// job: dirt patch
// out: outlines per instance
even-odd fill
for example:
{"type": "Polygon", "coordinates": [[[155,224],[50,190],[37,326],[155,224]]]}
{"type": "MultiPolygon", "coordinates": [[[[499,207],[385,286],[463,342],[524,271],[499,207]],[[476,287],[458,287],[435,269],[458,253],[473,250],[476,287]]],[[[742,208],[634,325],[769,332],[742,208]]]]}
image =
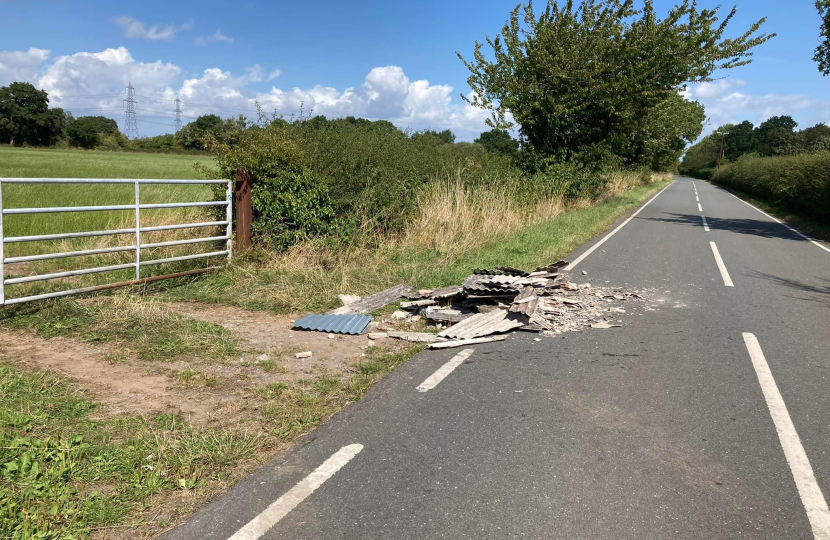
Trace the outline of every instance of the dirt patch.
{"type": "Polygon", "coordinates": [[[0,358],[30,370],[48,368],[75,381],[82,390],[88,392],[106,406],[101,409],[107,417],[122,414],[153,414],[161,412],[182,412],[195,422],[206,422],[215,411],[215,403],[195,401],[192,396],[185,395],[174,388],[174,382],[170,377],[141,366],[113,363],[105,359],[108,351],[99,346],[95,347],[67,338],[55,338],[47,340],[26,332],[3,331],[0,335],[0,358]]]}
{"type": "Polygon", "coordinates": [[[277,361],[288,372],[284,375],[299,377],[317,370],[328,371],[337,371],[359,359],[367,347],[375,344],[364,335],[327,334],[322,332],[292,330],[292,317],[275,315],[263,312],[253,312],[232,306],[191,303],[176,303],[169,305],[173,310],[192,317],[220,325],[236,333],[242,342],[242,348],[246,351],[237,362],[241,364],[255,363],[263,354],[271,360],[277,361]],[[306,359],[298,359],[293,355],[302,351],[312,351],[313,357],[306,359]]]}

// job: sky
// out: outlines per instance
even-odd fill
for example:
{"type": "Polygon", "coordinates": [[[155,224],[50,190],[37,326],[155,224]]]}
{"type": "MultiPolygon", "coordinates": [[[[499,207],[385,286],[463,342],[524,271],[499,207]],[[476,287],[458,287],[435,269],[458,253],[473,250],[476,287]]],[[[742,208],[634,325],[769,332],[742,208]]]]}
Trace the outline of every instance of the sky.
{"type": "MultiPolygon", "coordinates": [[[[464,102],[460,94],[469,94],[466,69],[456,55],[456,50],[470,58],[476,40],[498,34],[517,0],[336,1],[308,0],[304,2],[192,0],[127,2],[88,0],[0,0],[0,87],[14,81],[27,81],[49,92],[51,105],[63,107],[77,116],[100,115],[116,118],[123,131],[124,89],[129,81],[135,89],[139,135],[150,136],[174,131],[174,99],[181,97],[184,124],[203,114],[255,116],[255,102],[286,117],[298,114],[301,102],[306,113],[390,120],[403,129],[451,129],[460,140],[472,140],[487,128],[484,123],[489,114],[464,102]]],[[[705,133],[725,123],[749,120],[756,125],[772,115],[791,114],[802,128],[821,122],[830,122],[830,77],[822,77],[812,59],[820,22],[812,0],[737,0],[738,13],[728,28],[734,37],[759,18],[769,17],[762,30],[779,35],[756,49],[753,64],[717,74],[717,81],[690,86],[685,96],[702,102],[709,117],[705,133]]],[[[654,0],[659,13],[664,14],[676,2],[654,0]]],[[[700,7],[714,7],[718,0],[699,0],[700,7]]]]}

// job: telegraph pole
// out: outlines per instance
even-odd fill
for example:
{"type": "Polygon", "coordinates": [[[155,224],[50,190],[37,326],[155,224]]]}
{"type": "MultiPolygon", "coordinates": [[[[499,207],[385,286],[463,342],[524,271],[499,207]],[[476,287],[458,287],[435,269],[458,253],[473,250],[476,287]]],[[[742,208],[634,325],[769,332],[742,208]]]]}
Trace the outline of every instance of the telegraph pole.
{"type": "Polygon", "coordinates": [[[136,120],[135,106],[136,102],[134,98],[134,86],[133,88],[130,81],[126,87],[127,97],[124,101],[125,107],[125,134],[128,139],[134,139],[140,136],[139,135],[136,120]]]}
{"type": "Polygon", "coordinates": [[[178,94],[175,101],[175,131],[177,134],[180,130],[182,125],[181,116],[182,112],[180,107],[181,103],[180,98],[179,100],[178,94]]]}
{"type": "Polygon", "coordinates": [[[722,139],[719,158],[717,162],[717,164],[716,168],[720,169],[719,168],[721,160],[724,158],[725,144],[725,136],[729,134],[729,132],[717,131],[716,132],[717,134],[721,134],[722,135],[722,139]]]}

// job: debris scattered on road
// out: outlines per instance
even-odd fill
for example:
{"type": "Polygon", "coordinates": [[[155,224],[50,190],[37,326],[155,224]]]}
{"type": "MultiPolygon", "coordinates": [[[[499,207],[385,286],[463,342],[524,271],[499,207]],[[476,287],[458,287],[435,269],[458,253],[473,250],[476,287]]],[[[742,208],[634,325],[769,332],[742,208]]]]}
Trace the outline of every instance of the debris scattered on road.
{"type": "Polygon", "coordinates": [[[600,329],[606,329],[616,327],[621,327],[621,325],[617,324],[611,324],[607,322],[599,322],[601,323],[596,323],[590,324],[591,328],[600,329]]]}
{"type": "Polygon", "coordinates": [[[381,308],[394,302],[410,294],[411,288],[401,284],[377,293],[360,300],[347,304],[340,308],[331,312],[331,314],[360,313],[368,313],[381,308]],[[344,312],[340,310],[348,310],[344,312]]]}
{"type": "Polygon", "coordinates": [[[389,338],[395,338],[413,342],[424,342],[429,343],[439,341],[443,341],[444,339],[437,335],[432,333],[422,332],[405,332],[393,331],[388,333],[389,338]]]}
{"type": "Polygon", "coordinates": [[[484,337],[468,339],[429,343],[428,348],[433,349],[441,349],[459,347],[474,344],[494,342],[499,341],[504,341],[506,336],[493,336],[491,337],[484,337]]]}

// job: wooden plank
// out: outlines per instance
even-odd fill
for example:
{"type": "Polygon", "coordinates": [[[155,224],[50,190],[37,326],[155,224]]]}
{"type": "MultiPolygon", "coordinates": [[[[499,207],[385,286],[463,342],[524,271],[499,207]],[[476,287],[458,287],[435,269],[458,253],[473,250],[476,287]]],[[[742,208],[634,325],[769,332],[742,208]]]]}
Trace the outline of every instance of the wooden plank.
{"type": "Polygon", "coordinates": [[[420,300],[404,302],[400,304],[402,308],[407,309],[413,307],[422,307],[436,305],[439,303],[435,300],[429,299],[423,299],[425,300],[420,300]]]}

